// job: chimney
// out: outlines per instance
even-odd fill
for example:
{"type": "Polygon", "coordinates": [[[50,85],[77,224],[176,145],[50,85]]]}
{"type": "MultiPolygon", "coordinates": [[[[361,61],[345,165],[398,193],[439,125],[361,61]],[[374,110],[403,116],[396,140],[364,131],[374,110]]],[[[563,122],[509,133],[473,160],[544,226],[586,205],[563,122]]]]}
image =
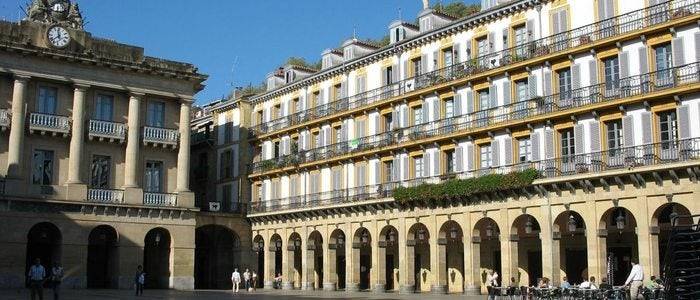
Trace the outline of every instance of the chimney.
{"type": "Polygon", "coordinates": [[[429,7],[429,0],[422,0],[423,4],[423,9],[428,9],[429,7]]]}

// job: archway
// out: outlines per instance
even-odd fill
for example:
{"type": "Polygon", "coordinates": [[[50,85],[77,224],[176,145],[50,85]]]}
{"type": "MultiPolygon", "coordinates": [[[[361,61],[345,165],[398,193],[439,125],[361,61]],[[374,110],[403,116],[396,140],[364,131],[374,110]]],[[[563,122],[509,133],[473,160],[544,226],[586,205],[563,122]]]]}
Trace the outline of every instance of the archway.
{"type": "Polygon", "coordinates": [[[464,291],[463,283],[464,281],[464,256],[463,233],[461,226],[453,220],[449,220],[442,225],[438,237],[438,266],[439,270],[436,275],[437,279],[437,285],[433,287],[433,291],[440,292],[460,293],[464,291]]]}
{"type": "MultiPolygon", "coordinates": [[[[49,271],[54,262],[60,262],[62,246],[62,236],[60,231],[53,223],[43,222],[35,225],[30,229],[27,238],[27,242],[25,268],[25,274],[28,274],[30,268],[34,263],[35,259],[39,259],[47,272],[49,271]]],[[[24,283],[28,285],[28,281],[24,283]]],[[[25,282],[27,279],[25,275],[25,282]]]]}
{"type": "Polygon", "coordinates": [[[554,236],[553,247],[557,247],[559,251],[559,266],[562,273],[558,278],[552,278],[553,281],[558,282],[561,277],[567,277],[567,281],[573,284],[578,284],[588,277],[588,260],[584,258],[588,257],[587,244],[585,233],[586,225],[581,215],[574,211],[566,211],[559,214],[555,219],[553,228],[554,236]]]}
{"type": "Polygon", "coordinates": [[[219,225],[207,225],[195,229],[195,288],[200,289],[230,289],[232,285],[230,278],[232,270],[236,267],[240,268],[239,263],[234,259],[238,251],[239,240],[234,232],[227,228],[219,225]]]}
{"type": "Polygon", "coordinates": [[[608,267],[604,269],[608,281],[615,285],[623,285],[631,268],[631,260],[639,262],[638,239],[636,232],[636,220],[630,211],[621,207],[615,207],[609,209],[604,213],[599,225],[599,244],[605,251],[605,261],[603,265],[608,267]]]}
{"type": "Polygon", "coordinates": [[[283,249],[283,244],[282,239],[280,235],[275,233],[270,239],[270,243],[267,260],[269,260],[267,274],[268,272],[268,277],[265,284],[267,287],[272,288],[274,279],[283,275],[282,253],[283,249]]]}
{"type": "Polygon", "coordinates": [[[495,220],[485,217],[476,222],[473,231],[472,249],[473,257],[472,266],[477,266],[472,271],[472,275],[474,280],[472,288],[476,288],[482,293],[487,293],[486,282],[486,277],[489,271],[493,271],[503,275],[501,261],[501,246],[500,237],[501,231],[495,220]]]}
{"type": "Polygon", "coordinates": [[[307,269],[305,273],[306,278],[305,282],[302,286],[302,288],[312,290],[317,289],[321,289],[324,281],[323,264],[323,239],[319,231],[313,231],[309,236],[307,247],[307,269]]]}
{"type": "Polygon", "coordinates": [[[258,277],[256,284],[256,288],[263,288],[264,284],[265,275],[267,270],[265,270],[265,245],[264,238],[258,234],[253,240],[253,250],[255,254],[256,261],[255,266],[258,277]]]}
{"type": "Polygon", "coordinates": [[[377,281],[381,284],[385,285],[382,287],[378,287],[375,289],[379,290],[383,289],[389,291],[393,291],[397,289],[398,285],[399,258],[398,245],[398,232],[394,226],[386,225],[380,232],[378,244],[379,248],[379,255],[378,253],[379,261],[376,267],[379,269],[377,281]]]}
{"type": "Polygon", "coordinates": [[[145,287],[151,289],[169,289],[170,267],[171,237],[167,229],[161,228],[154,228],[147,233],[144,240],[144,256],[143,260],[145,276],[145,287]]]}
{"type": "Polygon", "coordinates": [[[87,271],[87,284],[88,288],[118,288],[118,277],[114,275],[119,274],[118,265],[118,238],[116,230],[112,227],[107,225],[101,225],[96,227],[90,232],[88,240],[87,271]]]}
{"type": "Polygon", "coordinates": [[[425,292],[430,291],[430,279],[431,275],[430,262],[430,235],[425,225],[421,223],[416,223],[409,229],[407,239],[407,254],[406,256],[408,268],[407,281],[410,285],[412,283],[415,292],[425,292]]]}
{"type": "Polygon", "coordinates": [[[370,287],[370,277],[372,265],[371,253],[372,253],[370,232],[364,227],[357,229],[353,237],[352,252],[352,267],[351,274],[352,278],[346,287],[349,291],[364,290],[368,290],[370,287]]]}
{"type": "MultiPolygon", "coordinates": [[[[667,203],[657,208],[657,209],[652,216],[651,225],[651,242],[654,247],[651,249],[657,249],[658,252],[652,251],[653,261],[652,269],[649,275],[655,275],[658,279],[665,265],[667,249],[671,230],[671,220],[674,216],[685,215],[690,215],[689,209],[681,204],[677,203],[667,203]]],[[[688,218],[680,218],[675,221],[677,225],[692,225],[692,220],[688,218]]]]}
{"type": "Polygon", "coordinates": [[[286,281],[282,284],[284,289],[292,289],[301,287],[302,273],[302,267],[301,263],[302,257],[302,241],[301,237],[298,233],[294,232],[290,236],[288,240],[287,249],[288,253],[287,258],[287,264],[288,270],[286,274],[282,273],[286,281]]]}
{"type": "MultiPolygon", "coordinates": [[[[510,274],[516,274],[520,273],[516,281],[523,285],[533,286],[537,284],[537,280],[542,277],[543,268],[542,267],[542,254],[541,241],[539,236],[540,230],[540,224],[532,215],[524,214],[517,217],[514,221],[511,228],[511,240],[510,244],[512,265],[510,270],[515,270],[510,274]]],[[[509,282],[509,279],[503,278],[502,282],[509,282]]]]}
{"type": "Polygon", "coordinates": [[[329,261],[327,263],[331,273],[326,275],[328,282],[324,284],[324,290],[331,291],[337,289],[346,289],[346,256],[345,245],[346,237],[344,233],[341,229],[335,229],[331,234],[328,246],[329,256],[328,254],[329,261]]]}

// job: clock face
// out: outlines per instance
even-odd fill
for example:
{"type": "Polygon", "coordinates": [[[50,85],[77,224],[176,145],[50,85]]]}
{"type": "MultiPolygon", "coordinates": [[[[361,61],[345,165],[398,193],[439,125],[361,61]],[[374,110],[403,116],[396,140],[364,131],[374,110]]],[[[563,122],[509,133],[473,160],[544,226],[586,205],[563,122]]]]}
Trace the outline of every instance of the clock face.
{"type": "Polygon", "coordinates": [[[59,48],[63,48],[67,46],[70,42],[71,38],[69,32],[65,28],[58,26],[52,26],[48,31],[47,36],[49,41],[52,46],[59,48]]]}

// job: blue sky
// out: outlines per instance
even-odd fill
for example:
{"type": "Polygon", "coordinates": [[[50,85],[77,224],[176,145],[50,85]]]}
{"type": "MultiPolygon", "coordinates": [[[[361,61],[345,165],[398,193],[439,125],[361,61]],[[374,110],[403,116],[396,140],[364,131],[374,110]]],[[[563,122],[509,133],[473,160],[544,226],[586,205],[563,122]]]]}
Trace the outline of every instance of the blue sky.
{"type": "MultiPolygon", "coordinates": [[[[250,1],[232,0],[77,0],[87,22],[86,29],[94,35],[144,47],[147,55],[192,63],[198,66],[201,72],[210,75],[206,89],[197,95],[198,103],[206,103],[228,93],[232,87],[260,83],[266,74],[280,65],[290,56],[299,56],[313,62],[318,60],[323,49],[339,46],[344,40],[352,36],[354,26],[359,38],[378,38],[386,34],[388,24],[398,17],[399,7],[405,20],[414,20],[422,5],[421,0],[254,0],[250,1]]],[[[19,7],[31,0],[0,0],[0,18],[7,20],[17,20],[19,7]]],[[[443,3],[465,0],[442,0],[443,3]]]]}

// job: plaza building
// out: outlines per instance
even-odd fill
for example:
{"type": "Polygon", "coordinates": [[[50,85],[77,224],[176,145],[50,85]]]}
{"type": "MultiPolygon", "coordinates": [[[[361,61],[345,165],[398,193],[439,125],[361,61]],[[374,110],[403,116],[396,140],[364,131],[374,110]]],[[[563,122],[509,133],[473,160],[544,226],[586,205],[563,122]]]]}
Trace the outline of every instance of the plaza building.
{"type": "Polygon", "coordinates": [[[18,22],[0,21],[0,200],[0,217],[3,229],[0,233],[0,288],[24,287],[30,264],[38,257],[46,268],[59,261],[66,269],[63,288],[133,288],[136,265],[144,265],[147,286],[154,288],[194,289],[195,228],[198,220],[194,193],[190,191],[190,117],[194,95],[201,90],[207,77],[190,64],[146,56],[143,48],[96,37],[85,31],[78,4],[65,0],[34,0],[28,6],[26,19],[18,22]]]}
{"type": "Polygon", "coordinates": [[[390,44],[382,47],[354,38],[323,52],[321,71],[290,64],[268,74],[267,91],[249,98],[251,162],[248,174],[252,202],[247,214],[252,226],[252,241],[257,265],[264,267],[264,287],[272,287],[276,274],[281,274],[284,289],[359,290],[483,294],[488,273],[495,270],[503,287],[513,278],[518,285],[533,286],[540,277],[550,278],[556,286],[565,275],[574,284],[589,276],[610,279],[616,286],[624,282],[632,261],[639,261],[648,276],[661,274],[672,214],[700,214],[698,175],[700,171],[700,28],[700,0],[647,1],[643,0],[516,0],[482,1],[482,11],[459,19],[425,5],[415,24],[398,19],[388,26],[390,44]]]}

